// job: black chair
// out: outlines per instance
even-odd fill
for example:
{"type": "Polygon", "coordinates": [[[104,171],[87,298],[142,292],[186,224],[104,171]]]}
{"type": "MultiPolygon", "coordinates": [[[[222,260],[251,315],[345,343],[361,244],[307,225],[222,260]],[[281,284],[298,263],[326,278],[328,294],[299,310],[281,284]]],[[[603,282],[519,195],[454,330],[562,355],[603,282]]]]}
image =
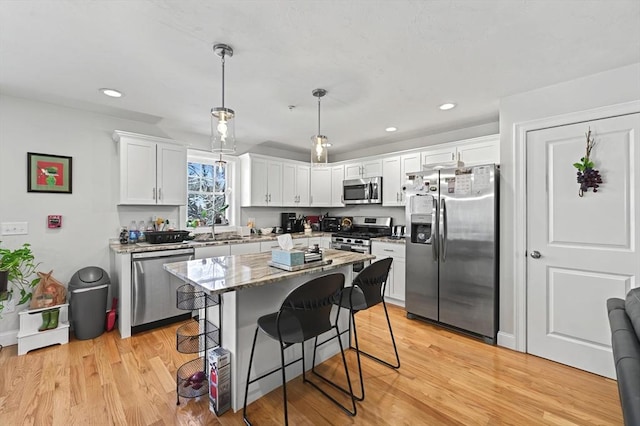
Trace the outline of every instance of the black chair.
{"type": "MultiPolygon", "coordinates": [[[[356,350],[360,384],[361,395],[354,398],[362,402],[365,396],[360,354],[364,355],[391,368],[396,369],[400,368],[400,361],[395,340],[384,297],[387,279],[393,259],[388,257],[371,264],[361,271],[355,278],[351,287],[346,287],[337,303],[340,307],[350,309],[351,319],[348,329],[338,334],[351,333],[351,323],[353,323],[353,332],[355,347],[350,344],[350,349],[356,350]],[[395,355],[395,364],[390,363],[359,348],[355,318],[355,314],[379,304],[383,305],[387,323],[395,355]]],[[[312,369],[313,373],[344,392],[349,392],[344,388],[340,387],[329,381],[312,369]]],[[[335,338],[335,336],[315,346],[313,351],[319,346],[335,338]]]]}
{"type": "MultiPolygon", "coordinates": [[[[352,390],[350,394],[352,409],[348,408],[342,404],[314,383],[308,380],[305,375],[305,359],[304,342],[312,338],[316,339],[313,344],[317,344],[317,336],[334,329],[337,337],[339,332],[337,325],[340,309],[335,310],[334,321],[330,320],[333,306],[338,303],[344,287],[344,274],[332,274],[317,278],[303,284],[289,293],[278,312],[263,316],[258,319],[249,362],[243,409],[243,418],[247,426],[251,424],[247,417],[247,401],[249,385],[278,371],[282,371],[282,378],[285,424],[288,424],[287,397],[285,367],[302,360],[302,377],[304,383],[308,383],[318,390],[348,414],[352,416],[356,415],[356,405],[352,390]],[[260,330],[272,339],[280,341],[280,349],[281,367],[250,380],[251,370],[258,333],[260,330]],[[302,349],[302,356],[285,364],[284,350],[297,343],[301,343],[302,349]]],[[[338,339],[347,382],[351,390],[351,384],[341,339],[338,339]]],[[[314,352],[313,363],[315,368],[315,350],[314,352]]]]}

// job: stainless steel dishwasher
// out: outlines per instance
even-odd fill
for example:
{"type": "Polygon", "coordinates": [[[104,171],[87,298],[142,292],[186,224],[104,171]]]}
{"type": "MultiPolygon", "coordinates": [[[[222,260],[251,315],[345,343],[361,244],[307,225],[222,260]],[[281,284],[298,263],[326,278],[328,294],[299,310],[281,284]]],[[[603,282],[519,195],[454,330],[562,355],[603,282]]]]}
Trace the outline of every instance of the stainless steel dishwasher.
{"type": "Polygon", "coordinates": [[[194,248],[166,250],[152,252],[132,253],[132,333],[147,330],[162,325],[189,318],[192,314],[176,308],[176,289],[185,283],[163,270],[163,264],[190,260],[194,260],[194,248]]]}

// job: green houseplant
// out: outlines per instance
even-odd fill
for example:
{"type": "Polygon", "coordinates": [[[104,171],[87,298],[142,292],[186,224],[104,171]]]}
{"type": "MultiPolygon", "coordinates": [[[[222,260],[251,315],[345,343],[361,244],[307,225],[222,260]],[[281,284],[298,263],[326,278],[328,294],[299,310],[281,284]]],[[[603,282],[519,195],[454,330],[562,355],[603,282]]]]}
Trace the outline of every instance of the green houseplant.
{"type": "Polygon", "coordinates": [[[17,305],[21,305],[27,303],[31,299],[33,290],[40,280],[40,277],[33,278],[36,274],[36,270],[40,263],[35,263],[35,258],[29,244],[25,243],[19,248],[12,250],[4,248],[0,248],[0,315],[4,308],[4,302],[12,298],[14,290],[18,289],[20,294],[20,298],[17,305]]]}

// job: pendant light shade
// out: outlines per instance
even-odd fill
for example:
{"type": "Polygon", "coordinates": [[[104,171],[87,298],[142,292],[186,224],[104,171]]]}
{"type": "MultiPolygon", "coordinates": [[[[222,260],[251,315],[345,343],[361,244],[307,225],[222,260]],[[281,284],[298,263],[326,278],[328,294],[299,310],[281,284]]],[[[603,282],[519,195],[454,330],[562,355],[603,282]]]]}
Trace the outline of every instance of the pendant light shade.
{"type": "Polygon", "coordinates": [[[316,89],[312,91],[313,96],[318,98],[318,130],[317,134],[311,137],[311,166],[326,166],[328,162],[328,138],[320,133],[320,107],[321,97],[326,95],[327,91],[323,89],[316,89]]]}
{"type": "Polygon", "coordinates": [[[234,153],[236,149],[235,132],[235,112],[231,109],[225,107],[225,57],[233,57],[233,49],[229,46],[225,44],[215,44],[212,49],[217,55],[221,57],[222,69],[222,107],[215,107],[211,109],[211,140],[212,152],[221,154],[229,154],[234,153]]]}

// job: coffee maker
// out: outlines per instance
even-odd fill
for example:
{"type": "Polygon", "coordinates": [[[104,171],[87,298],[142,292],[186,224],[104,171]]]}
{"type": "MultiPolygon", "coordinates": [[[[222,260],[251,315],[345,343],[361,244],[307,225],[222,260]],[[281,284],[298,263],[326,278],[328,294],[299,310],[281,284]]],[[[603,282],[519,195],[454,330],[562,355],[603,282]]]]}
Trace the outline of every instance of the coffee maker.
{"type": "Polygon", "coordinates": [[[291,233],[296,232],[296,213],[281,213],[281,223],[282,231],[285,233],[291,233]]]}

